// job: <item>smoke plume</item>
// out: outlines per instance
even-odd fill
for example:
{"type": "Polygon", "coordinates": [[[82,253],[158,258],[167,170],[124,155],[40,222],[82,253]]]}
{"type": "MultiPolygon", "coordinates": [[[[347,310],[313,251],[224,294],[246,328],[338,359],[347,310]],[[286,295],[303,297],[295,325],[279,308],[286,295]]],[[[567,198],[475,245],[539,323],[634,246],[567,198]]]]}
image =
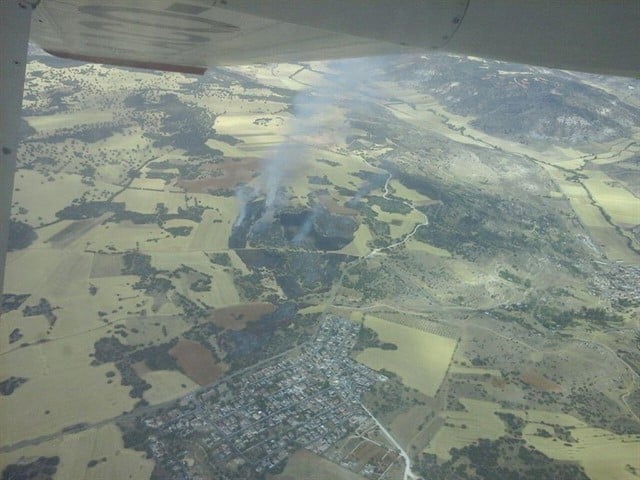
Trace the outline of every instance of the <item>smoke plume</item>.
{"type": "MultiPolygon", "coordinates": [[[[361,95],[374,96],[381,94],[369,88],[368,81],[371,77],[373,68],[381,66],[381,58],[368,58],[334,61],[323,67],[328,71],[318,76],[321,80],[295,95],[292,107],[293,118],[290,122],[289,131],[285,134],[286,140],[275,147],[264,156],[262,164],[261,181],[255,186],[257,190],[242,188],[236,189],[236,195],[241,210],[234,225],[239,226],[245,218],[245,210],[247,203],[259,196],[264,196],[265,202],[264,213],[256,224],[257,228],[264,227],[266,223],[272,222],[276,211],[287,203],[286,186],[304,166],[305,158],[309,147],[305,142],[311,141],[326,128],[329,109],[345,101],[361,95]]],[[[294,240],[302,241],[309,233],[316,213],[311,215],[294,240]]],[[[312,70],[312,67],[306,66],[305,69],[312,70]]]]}

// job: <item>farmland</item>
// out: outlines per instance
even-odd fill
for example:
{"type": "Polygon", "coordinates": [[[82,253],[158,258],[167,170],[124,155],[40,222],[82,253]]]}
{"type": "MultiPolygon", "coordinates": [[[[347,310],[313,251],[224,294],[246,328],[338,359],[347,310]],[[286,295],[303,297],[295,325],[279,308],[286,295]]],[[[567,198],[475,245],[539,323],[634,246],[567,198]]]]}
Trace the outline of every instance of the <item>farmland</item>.
{"type": "Polygon", "coordinates": [[[386,342],[398,346],[395,350],[366,349],[357,356],[357,360],[374,369],[379,370],[383,369],[388,370],[400,376],[406,385],[416,389],[428,396],[434,397],[448,368],[456,344],[454,340],[389,322],[382,319],[366,315],[363,320],[363,324],[377,333],[381,342],[386,342]]]}

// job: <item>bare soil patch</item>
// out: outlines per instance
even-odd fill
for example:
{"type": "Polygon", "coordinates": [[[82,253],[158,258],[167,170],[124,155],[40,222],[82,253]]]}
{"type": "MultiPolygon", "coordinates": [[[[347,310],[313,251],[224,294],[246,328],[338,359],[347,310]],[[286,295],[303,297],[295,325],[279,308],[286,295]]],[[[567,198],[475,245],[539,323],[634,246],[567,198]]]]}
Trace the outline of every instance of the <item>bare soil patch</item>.
{"type": "Polygon", "coordinates": [[[558,392],[562,391],[561,386],[554,382],[550,380],[541,374],[537,372],[529,370],[523,373],[520,377],[521,381],[530,386],[538,390],[550,392],[558,392]]]}
{"type": "Polygon", "coordinates": [[[353,453],[352,456],[360,465],[364,465],[368,463],[376,464],[380,462],[387,452],[386,450],[372,443],[368,442],[362,442],[353,453]]]}
{"type": "Polygon", "coordinates": [[[505,387],[507,382],[502,378],[492,376],[491,381],[491,385],[494,387],[502,389],[505,387]]]}
{"type": "Polygon", "coordinates": [[[112,213],[108,212],[96,218],[92,218],[84,220],[80,220],[72,222],[63,229],[50,237],[47,241],[54,248],[62,248],[66,247],[85,234],[95,227],[99,225],[112,216],[112,213]]]}
{"type": "Polygon", "coordinates": [[[256,157],[240,158],[227,159],[220,163],[213,163],[201,166],[199,170],[199,176],[202,178],[191,180],[180,180],[175,184],[190,193],[206,193],[220,189],[229,190],[233,190],[240,184],[249,182],[261,168],[261,159],[256,157]]]}
{"type": "Polygon", "coordinates": [[[132,364],[132,367],[136,374],[141,378],[143,378],[145,374],[146,374],[152,371],[146,364],[144,360],[132,364]]]}
{"type": "Polygon", "coordinates": [[[356,216],[360,213],[356,210],[340,204],[334,199],[326,194],[317,195],[320,203],[326,207],[328,211],[334,214],[343,215],[356,216]]]}
{"type": "Polygon", "coordinates": [[[236,330],[241,330],[245,328],[248,322],[254,321],[258,320],[261,316],[275,312],[275,306],[267,302],[252,303],[237,305],[216,309],[213,313],[209,320],[216,325],[222,328],[236,330]]]}
{"type": "Polygon", "coordinates": [[[93,255],[90,278],[96,278],[118,276],[122,275],[122,270],[124,266],[122,260],[122,256],[119,254],[102,254],[98,253],[93,255]]]}
{"type": "Polygon", "coordinates": [[[199,343],[184,339],[180,339],[176,345],[169,351],[170,355],[175,358],[179,366],[187,376],[200,385],[206,385],[221,377],[225,373],[228,368],[226,364],[216,362],[211,352],[205,347],[199,343]]]}

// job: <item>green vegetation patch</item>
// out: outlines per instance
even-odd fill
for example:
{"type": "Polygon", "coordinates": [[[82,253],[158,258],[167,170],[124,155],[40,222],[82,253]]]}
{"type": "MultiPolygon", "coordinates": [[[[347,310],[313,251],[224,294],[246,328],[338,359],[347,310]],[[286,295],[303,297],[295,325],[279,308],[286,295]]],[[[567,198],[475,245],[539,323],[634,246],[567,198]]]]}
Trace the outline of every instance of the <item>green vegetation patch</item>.
{"type": "Polygon", "coordinates": [[[60,457],[57,456],[49,457],[42,456],[37,459],[29,463],[11,464],[5,467],[2,473],[2,480],[21,480],[25,479],[48,480],[53,480],[60,462],[60,457]]]}
{"type": "Polygon", "coordinates": [[[11,377],[1,382],[0,383],[0,395],[7,396],[11,395],[15,390],[28,381],[28,379],[23,377],[19,377],[11,376],[11,377]]]}
{"type": "Polygon", "coordinates": [[[173,237],[180,236],[186,237],[189,236],[194,227],[189,226],[179,226],[177,227],[166,227],[163,229],[172,235],[173,237]]]}
{"type": "Polygon", "coordinates": [[[362,351],[368,348],[379,348],[385,350],[396,350],[399,348],[396,344],[389,342],[384,342],[380,341],[378,334],[376,331],[362,324],[355,344],[353,350],[357,352],[362,351]]]}
{"type": "Polygon", "coordinates": [[[140,348],[122,344],[115,336],[101,338],[95,344],[92,365],[96,366],[106,363],[114,363],[121,375],[121,385],[132,387],[129,394],[132,398],[141,398],[144,392],[152,386],[138,375],[132,365],[138,362],[143,362],[150,370],[180,370],[176,360],[168,353],[175,345],[178,339],[174,339],[167,343],[140,348]]]}
{"type": "Polygon", "coordinates": [[[50,327],[54,325],[57,320],[57,316],[53,312],[60,307],[52,307],[50,303],[47,299],[41,298],[38,304],[34,305],[28,305],[24,307],[23,312],[23,317],[29,317],[42,315],[46,318],[48,322],[50,327]]]}
{"type": "Polygon", "coordinates": [[[481,439],[473,444],[462,448],[454,448],[450,450],[451,459],[443,463],[439,462],[436,456],[431,454],[423,454],[418,457],[415,469],[419,474],[431,480],[449,480],[453,478],[464,480],[493,480],[498,479],[511,480],[533,480],[544,479],[565,480],[589,480],[582,467],[576,464],[558,461],[550,458],[534,448],[521,439],[507,436],[503,436],[495,440],[481,439]]]}
{"type": "Polygon", "coordinates": [[[9,229],[8,251],[22,250],[28,248],[38,237],[37,233],[31,226],[21,221],[11,219],[9,229]]]}

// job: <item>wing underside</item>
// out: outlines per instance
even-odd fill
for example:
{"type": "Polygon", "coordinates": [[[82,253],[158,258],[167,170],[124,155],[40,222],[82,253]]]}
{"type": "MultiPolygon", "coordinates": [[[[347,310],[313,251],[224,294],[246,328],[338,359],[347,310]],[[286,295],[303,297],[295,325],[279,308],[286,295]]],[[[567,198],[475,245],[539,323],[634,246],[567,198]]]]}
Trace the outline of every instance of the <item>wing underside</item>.
{"type": "Polygon", "coordinates": [[[565,0],[556,2],[547,0],[198,0],[41,0],[33,15],[32,39],[46,50],[60,56],[94,62],[201,73],[207,66],[317,60],[396,53],[409,50],[427,51],[441,49],[455,53],[559,68],[620,75],[637,76],[640,63],[640,5],[637,0],[565,0]]]}
{"type": "Polygon", "coordinates": [[[207,66],[290,61],[339,58],[398,52],[398,46],[366,38],[332,32],[307,26],[294,24],[212,6],[212,2],[178,2],[170,0],[151,0],[143,2],[113,1],[108,3],[77,0],[68,1],[44,0],[33,13],[32,39],[47,51],[58,56],[93,62],[201,74],[207,66]]]}

